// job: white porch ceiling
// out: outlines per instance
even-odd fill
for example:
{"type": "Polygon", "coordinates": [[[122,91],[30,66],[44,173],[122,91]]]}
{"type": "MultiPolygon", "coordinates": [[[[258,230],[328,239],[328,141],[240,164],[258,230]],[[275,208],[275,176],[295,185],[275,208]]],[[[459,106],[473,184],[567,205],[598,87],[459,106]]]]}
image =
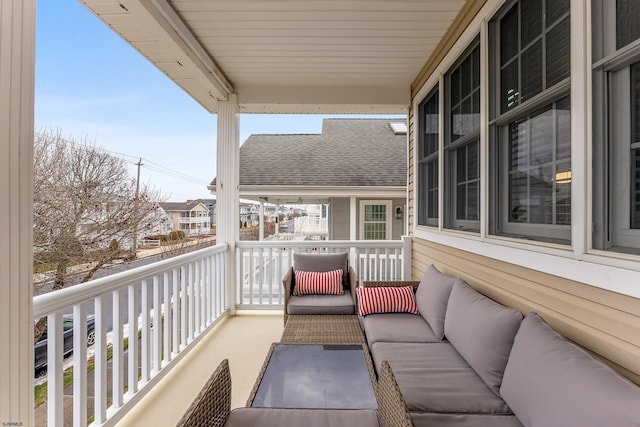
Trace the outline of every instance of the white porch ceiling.
{"type": "Polygon", "coordinates": [[[225,0],[79,0],[97,16],[171,78],[209,111],[216,112],[217,100],[224,99],[230,91],[237,93],[241,112],[273,112],[404,113],[410,101],[410,85],[464,4],[464,0],[225,0]]]}

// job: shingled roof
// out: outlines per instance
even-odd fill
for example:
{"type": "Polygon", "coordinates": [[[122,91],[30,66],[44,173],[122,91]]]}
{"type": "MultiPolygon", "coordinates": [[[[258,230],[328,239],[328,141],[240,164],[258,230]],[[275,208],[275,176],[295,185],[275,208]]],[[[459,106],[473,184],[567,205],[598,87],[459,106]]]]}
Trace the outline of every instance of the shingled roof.
{"type": "Polygon", "coordinates": [[[407,134],[395,134],[389,123],[402,123],[403,120],[386,119],[324,119],[322,134],[255,134],[250,136],[240,148],[240,186],[289,186],[334,187],[405,187],[407,178],[407,134]]]}
{"type": "Polygon", "coordinates": [[[185,202],[163,202],[159,204],[166,212],[173,211],[185,211],[189,212],[201,203],[196,201],[189,201],[185,202]]]}

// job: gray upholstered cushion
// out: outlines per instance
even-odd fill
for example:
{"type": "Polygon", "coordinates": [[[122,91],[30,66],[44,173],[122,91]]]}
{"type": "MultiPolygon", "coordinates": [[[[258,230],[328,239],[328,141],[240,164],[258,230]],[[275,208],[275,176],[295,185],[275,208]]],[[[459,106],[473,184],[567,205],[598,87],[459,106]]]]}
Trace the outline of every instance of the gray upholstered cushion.
{"type": "Polygon", "coordinates": [[[348,426],[353,427],[375,427],[379,425],[376,410],[338,410],[316,409],[295,409],[242,407],[232,410],[224,427],[278,427],[289,426],[322,427],[348,426]]]}
{"type": "Polygon", "coordinates": [[[518,311],[499,304],[482,295],[461,281],[453,286],[448,305],[445,321],[445,335],[460,354],[494,392],[498,395],[504,372],[514,339],[522,319],[522,314],[518,311]]]}
{"type": "Polygon", "coordinates": [[[383,360],[388,361],[410,412],[501,414],[512,414],[506,403],[490,389],[449,343],[387,343],[377,342],[371,348],[374,363],[379,372],[383,360]]]}
{"type": "Polygon", "coordinates": [[[325,272],[339,269],[343,269],[345,275],[348,273],[348,253],[322,254],[306,254],[294,253],[293,258],[294,270],[306,271],[325,272]]]}
{"type": "Polygon", "coordinates": [[[372,314],[361,317],[368,343],[370,347],[376,342],[440,342],[425,320],[419,315],[407,313],[384,313],[382,314],[372,314]]]}
{"type": "Polygon", "coordinates": [[[498,415],[476,414],[451,414],[429,413],[414,413],[410,414],[415,427],[431,427],[435,426],[442,427],[524,427],[514,415],[498,415]]]}
{"type": "Polygon", "coordinates": [[[446,311],[449,297],[453,286],[455,282],[461,280],[444,274],[439,272],[435,266],[431,265],[424,274],[416,291],[416,301],[419,312],[429,324],[438,339],[442,340],[444,336],[444,324],[446,311]]]}
{"type": "Polygon", "coordinates": [[[607,366],[596,360],[581,348],[567,341],[553,330],[534,312],[525,317],[515,339],[511,355],[505,371],[501,392],[520,420],[527,426],[573,426],[588,427],[611,426],[621,427],[640,426],[640,388],[617,374],[607,366]]]}
{"type": "Polygon", "coordinates": [[[287,308],[288,314],[294,314],[298,315],[305,314],[336,314],[341,315],[348,314],[350,315],[355,314],[355,306],[351,294],[346,292],[342,295],[316,295],[290,296],[287,308]]]}

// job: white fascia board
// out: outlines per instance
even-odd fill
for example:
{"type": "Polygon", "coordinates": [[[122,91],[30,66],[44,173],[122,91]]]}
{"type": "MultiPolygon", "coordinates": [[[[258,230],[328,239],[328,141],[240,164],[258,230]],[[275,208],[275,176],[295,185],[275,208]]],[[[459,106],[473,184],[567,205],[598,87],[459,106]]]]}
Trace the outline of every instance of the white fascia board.
{"type": "Polygon", "coordinates": [[[248,198],[261,196],[276,197],[280,196],[285,197],[347,197],[353,196],[362,197],[404,198],[406,197],[406,187],[393,187],[389,186],[383,187],[359,187],[355,186],[349,187],[329,187],[325,186],[321,187],[303,186],[240,186],[239,192],[241,197],[246,197],[248,198]]]}
{"type": "Polygon", "coordinates": [[[411,99],[409,85],[385,86],[292,86],[258,86],[237,84],[236,88],[241,113],[306,114],[407,114],[411,99]]]}

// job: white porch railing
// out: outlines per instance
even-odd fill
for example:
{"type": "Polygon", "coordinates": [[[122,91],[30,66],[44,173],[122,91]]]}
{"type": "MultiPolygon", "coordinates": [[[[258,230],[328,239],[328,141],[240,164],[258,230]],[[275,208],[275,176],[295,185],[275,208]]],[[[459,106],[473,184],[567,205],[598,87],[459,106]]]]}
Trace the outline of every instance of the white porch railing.
{"type": "Polygon", "coordinates": [[[402,240],[350,241],[242,241],[237,243],[237,261],[238,277],[237,300],[238,308],[281,308],[284,301],[282,279],[293,262],[293,253],[326,253],[349,252],[350,265],[354,268],[359,282],[370,280],[400,280],[410,277],[410,261],[404,254],[410,254],[410,238],[406,237],[402,240]]]}
{"type": "Polygon", "coordinates": [[[113,425],[160,380],[227,311],[226,296],[228,244],[215,246],[95,280],[34,298],[34,318],[48,317],[48,352],[47,367],[48,395],[48,426],[63,426],[65,414],[63,408],[63,337],[62,318],[64,313],[72,312],[74,321],[73,352],[73,426],[87,426],[87,315],[92,309],[95,313],[94,396],[94,425],[113,425]],[[107,375],[107,343],[112,346],[111,375],[107,375]],[[125,351],[128,364],[125,370],[125,351]],[[125,337],[129,347],[125,350],[125,337]]]}

